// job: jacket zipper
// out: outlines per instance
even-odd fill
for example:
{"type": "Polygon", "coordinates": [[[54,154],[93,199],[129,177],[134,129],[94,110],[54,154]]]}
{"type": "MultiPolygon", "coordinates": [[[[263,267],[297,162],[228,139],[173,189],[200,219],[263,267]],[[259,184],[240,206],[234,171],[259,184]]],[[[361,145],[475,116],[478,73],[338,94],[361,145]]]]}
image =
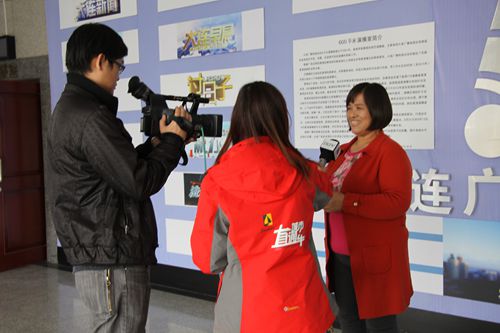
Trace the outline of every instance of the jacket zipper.
{"type": "Polygon", "coordinates": [[[108,311],[111,315],[113,311],[112,302],[112,296],[111,289],[112,285],[111,280],[111,268],[110,270],[109,268],[105,270],[106,278],[107,299],[108,311]]]}
{"type": "Polygon", "coordinates": [[[125,206],[122,203],[122,207],[124,210],[124,217],[125,223],[124,230],[126,236],[128,233],[129,226],[127,213],[126,210],[125,206]]]}

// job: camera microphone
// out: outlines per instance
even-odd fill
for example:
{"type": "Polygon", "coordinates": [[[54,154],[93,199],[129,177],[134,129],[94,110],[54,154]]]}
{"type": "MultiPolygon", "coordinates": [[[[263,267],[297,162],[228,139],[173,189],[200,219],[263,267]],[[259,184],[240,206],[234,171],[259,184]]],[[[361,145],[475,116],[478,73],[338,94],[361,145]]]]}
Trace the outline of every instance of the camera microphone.
{"type": "Polygon", "coordinates": [[[191,93],[186,97],[171,95],[164,95],[165,99],[168,100],[186,102],[192,102],[197,101],[200,103],[206,104],[210,102],[209,98],[200,97],[200,95],[192,93],[191,93]]]}
{"type": "Polygon", "coordinates": [[[132,94],[135,98],[140,99],[146,102],[148,102],[150,94],[152,93],[150,89],[142,82],[138,76],[134,76],[129,79],[128,86],[128,93],[132,94]]]}
{"type": "Polygon", "coordinates": [[[322,168],[325,167],[327,163],[334,160],[339,156],[340,152],[340,145],[339,141],[335,139],[328,138],[324,140],[320,146],[320,156],[319,163],[322,168]]]}

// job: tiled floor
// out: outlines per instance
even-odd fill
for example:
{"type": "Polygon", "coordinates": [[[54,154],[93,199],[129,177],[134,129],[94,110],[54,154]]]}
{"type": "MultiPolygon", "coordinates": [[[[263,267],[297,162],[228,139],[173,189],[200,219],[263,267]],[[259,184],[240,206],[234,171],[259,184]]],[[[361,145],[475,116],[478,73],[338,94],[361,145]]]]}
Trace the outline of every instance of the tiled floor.
{"type": "MultiPolygon", "coordinates": [[[[89,332],[86,317],[86,309],[78,297],[74,284],[73,275],[69,272],[37,265],[28,266],[0,273],[0,333],[24,332],[45,333],[61,332],[68,333],[89,332]]],[[[147,327],[147,332],[190,333],[212,332],[214,303],[194,298],[177,295],[157,290],[152,290],[147,327]]]]}
{"type": "MultiPolygon", "coordinates": [[[[0,272],[0,333],[56,333],[72,333],[89,332],[87,320],[87,310],[79,299],[74,283],[73,273],[40,265],[30,265],[21,268],[0,272]]],[[[214,303],[212,302],[152,289],[147,326],[147,333],[191,333],[212,332],[214,303]]],[[[340,333],[340,329],[334,332],[340,333]]]]}

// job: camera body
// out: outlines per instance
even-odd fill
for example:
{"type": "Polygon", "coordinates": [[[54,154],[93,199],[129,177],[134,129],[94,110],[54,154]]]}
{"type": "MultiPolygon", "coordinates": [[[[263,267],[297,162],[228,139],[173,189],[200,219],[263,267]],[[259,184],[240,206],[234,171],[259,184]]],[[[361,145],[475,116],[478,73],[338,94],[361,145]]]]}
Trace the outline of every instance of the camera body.
{"type": "Polygon", "coordinates": [[[200,103],[209,103],[208,99],[192,93],[185,97],[179,96],[154,94],[136,75],[129,80],[129,87],[128,92],[137,98],[142,100],[147,104],[142,108],[141,129],[147,136],[156,136],[160,135],[159,122],[164,113],[167,117],[167,125],[171,121],[175,120],[183,130],[187,132],[188,138],[192,138],[196,139],[202,135],[213,137],[222,137],[222,115],[212,114],[198,115],[197,113],[200,103]],[[192,118],[191,123],[183,118],[177,118],[173,115],[175,110],[169,108],[167,104],[167,100],[177,101],[182,102],[182,106],[187,108],[187,103],[191,103],[190,107],[188,111],[192,118]]]}

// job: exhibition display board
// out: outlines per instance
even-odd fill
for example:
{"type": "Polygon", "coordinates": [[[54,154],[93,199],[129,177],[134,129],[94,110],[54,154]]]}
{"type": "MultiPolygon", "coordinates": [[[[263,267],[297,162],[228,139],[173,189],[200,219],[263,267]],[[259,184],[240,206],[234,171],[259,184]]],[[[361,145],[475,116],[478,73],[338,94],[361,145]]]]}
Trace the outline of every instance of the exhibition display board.
{"type": "MultiPolygon", "coordinates": [[[[194,220],[202,175],[213,163],[228,131],[232,107],[240,86],[252,81],[265,80],[276,86],[286,98],[292,124],[291,139],[308,158],[318,160],[320,143],[326,138],[334,138],[346,143],[352,137],[345,119],[345,97],[352,86],[362,81],[379,82],[387,88],[394,107],[394,118],[386,132],[406,149],[413,166],[413,196],[407,219],[412,280],[415,291],[411,304],[413,308],[495,323],[500,323],[500,167],[500,0],[284,0],[274,1],[252,0],[150,0],[50,0],[46,2],[52,107],[57,101],[66,81],[64,59],[66,43],[75,26],[88,22],[103,22],[119,32],[129,48],[129,54],[125,59],[126,70],[121,76],[115,94],[120,99],[119,116],[137,145],[146,139],[140,131],[141,102],[127,93],[129,77],[138,76],[156,93],[185,96],[192,92],[209,99],[209,104],[199,106],[199,113],[223,114],[223,137],[199,140],[186,146],[189,163],[174,170],[163,190],[153,197],[160,239],[157,254],[160,264],[196,269],[191,259],[189,239],[194,220]]],[[[313,234],[320,264],[325,265],[323,213],[319,212],[315,214],[313,234]]]]}

